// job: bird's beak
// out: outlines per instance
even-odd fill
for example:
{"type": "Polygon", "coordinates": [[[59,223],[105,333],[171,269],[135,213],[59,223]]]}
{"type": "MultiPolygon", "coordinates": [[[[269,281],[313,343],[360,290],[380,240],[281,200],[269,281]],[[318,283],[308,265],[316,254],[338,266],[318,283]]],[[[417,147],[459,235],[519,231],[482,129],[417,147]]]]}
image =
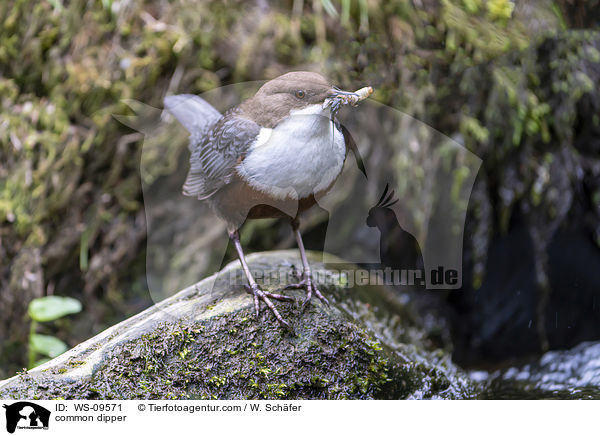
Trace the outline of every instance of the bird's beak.
{"type": "Polygon", "coordinates": [[[341,90],[334,86],[328,93],[326,98],[324,101],[323,108],[330,107],[332,117],[336,115],[342,105],[346,104],[352,99],[357,99],[358,97],[355,93],[341,90]]]}

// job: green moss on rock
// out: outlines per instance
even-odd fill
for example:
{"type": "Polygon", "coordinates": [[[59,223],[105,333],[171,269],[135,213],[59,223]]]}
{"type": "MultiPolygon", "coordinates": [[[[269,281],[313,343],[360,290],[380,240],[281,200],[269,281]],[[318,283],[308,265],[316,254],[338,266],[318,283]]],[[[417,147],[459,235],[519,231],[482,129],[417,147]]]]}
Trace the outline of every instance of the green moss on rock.
{"type": "MultiPolygon", "coordinates": [[[[259,320],[254,318],[251,298],[227,287],[222,287],[217,276],[213,276],[102,334],[40,368],[0,384],[0,396],[13,398],[132,399],[330,399],[471,398],[476,392],[466,377],[452,365],[446,352],[429,350],[425,343],[404,343],[386,320],[375,313],[385,314],[391,308],[386,303],[390,297],[383,288],[347,290],[332,286],[323,288],[333,301],[329,307],[315,301],[304,313],[297,304],[278,305],[283,316],[292,323],[295,332],[285,331],[268,311],[264,309],[259,320]],[[360,295],[369,297],[367,303],[360,295]]],[[[270,265],[273,270],[297,260],[292,251],[250,256],[251,267],[270,265]]],[[[225,272],[238,273],[239,269],[236,262],[226,267],[225,272]]],[[[416,328],[406,319],[402,331],[416,328]]],[[[295,290],[292,294],[300,301],[304,293],[295,290]]]]}

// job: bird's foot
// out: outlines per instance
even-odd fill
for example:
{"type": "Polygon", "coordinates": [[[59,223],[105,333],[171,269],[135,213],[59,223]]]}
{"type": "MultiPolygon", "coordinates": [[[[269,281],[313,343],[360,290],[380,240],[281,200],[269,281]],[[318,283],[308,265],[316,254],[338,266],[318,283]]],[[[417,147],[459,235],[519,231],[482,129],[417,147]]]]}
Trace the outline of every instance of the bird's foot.
{"type": "Polygon", "coordinates": [[[289,323],[284,320],[275,307],[270,299],[287,302],[293,302],[295,301],[293,297],[263,291],[256,283],[254,286],[250,285],[244,285],[246,291],[253,296],[256,316],[259,317],[260,303],[261,299],[267,306],[282,326],[292,331],[293,330],[289,323]]]}
{"type": "Polygon", "coordinates": [[[284,289],[305,289],[307,293],[306,297],[302,305],[302,310],[304,311],[306,307],[310,302],[313,294],[320,300],[327,305],[329,304],[327,298],[323,296],[314,283],[311,275],[304,272],[302,275],[302,279],[297,283],[288,284],[284,289]]]}

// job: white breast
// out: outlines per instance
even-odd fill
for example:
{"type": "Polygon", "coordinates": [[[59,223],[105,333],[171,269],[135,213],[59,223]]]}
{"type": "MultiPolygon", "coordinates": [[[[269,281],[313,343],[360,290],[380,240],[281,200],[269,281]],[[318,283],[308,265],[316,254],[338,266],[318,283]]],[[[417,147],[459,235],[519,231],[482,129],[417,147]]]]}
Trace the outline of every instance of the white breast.
{"type": "Polygon", "coordinates": [[[293,198],[304,198],[313,193],[324,190],[335,180],[342,170],[346,152],[344,137],[329,118],[329,109],[323,110],[321,105],[312,105],[302,110],[291,112],[291,116],[273,129],[263,128],[244,159],[237,168],[239,174],[253,187],[278,199],[293,198]]]}

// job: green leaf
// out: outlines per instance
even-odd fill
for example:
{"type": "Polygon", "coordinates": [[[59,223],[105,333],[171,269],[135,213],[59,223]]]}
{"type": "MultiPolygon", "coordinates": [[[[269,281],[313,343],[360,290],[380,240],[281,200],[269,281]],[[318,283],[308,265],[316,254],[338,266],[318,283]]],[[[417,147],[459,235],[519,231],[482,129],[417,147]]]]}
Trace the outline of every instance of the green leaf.
{"type": "Polygon", "coordinates": [[[40,322],[52,321],[67,315],[80,312],[82,308],[81,304],[78,300],[68,297],[48,296],[46,297],[38,298],[31,301],[28,312],[30,317],[34,320],[40,322]]]}
{"type": "Polygon", "coordinates": [[[65,352],[68,348],[64,342],[57,338],[52,336],[37,334],[32,334],[30,337],[30,346],[32,350],[40,354],[53,358],[65,352]]]}

